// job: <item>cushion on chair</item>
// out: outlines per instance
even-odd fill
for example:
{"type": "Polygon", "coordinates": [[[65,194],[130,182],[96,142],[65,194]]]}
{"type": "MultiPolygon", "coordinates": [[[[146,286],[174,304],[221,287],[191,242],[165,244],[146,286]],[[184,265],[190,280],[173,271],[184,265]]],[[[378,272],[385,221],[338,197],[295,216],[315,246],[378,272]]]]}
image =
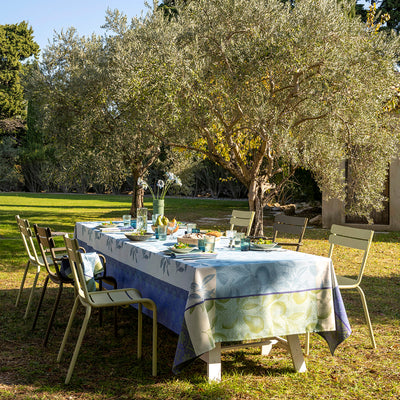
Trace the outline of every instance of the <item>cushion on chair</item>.
{"type": "MultiPolygon", "coordinates": [[[[96,287],[95,276],[99,274],[103,271],[103,266],[97,253],[93,252],[91,253],[85,253],[81,254],[86,282],[87,290],[90,292],[96,291],[96,287]]],[[[70,265],[69,260],[65,255],[62,259],[60,271],[61,275],[68,278],[72,278],[72,273],[70,265]]]]}

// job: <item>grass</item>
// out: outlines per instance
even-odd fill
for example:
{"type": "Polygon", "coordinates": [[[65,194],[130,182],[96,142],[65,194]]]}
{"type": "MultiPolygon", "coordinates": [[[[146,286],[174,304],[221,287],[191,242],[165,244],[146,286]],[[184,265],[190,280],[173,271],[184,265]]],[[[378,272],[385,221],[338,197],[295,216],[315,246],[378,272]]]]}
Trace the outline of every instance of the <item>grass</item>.
{"type": "MultiPolygon", "coordinates": [[[[55,286],[50,285],[36,329],[31,331],[33,315],[40,290],[37,291],[33,308],[27,321],[22,320],[29,291],[24,291],[19,309],[14,306],[26,259],[15,221],[16,214],[57,230],[72,232],[76,221],[118,219],[130,209],[129,196],[72,195],[0,193],[0,399],[78,399],[93,400],[116,399],[374,399],[400,398],[400,320],[399,233],[376,233],[362,286],[365,290],[378,348],[372,351],[358,293],[349,291],[342,292],[353,333],[337,350],[332,358],[324,341],[317,335],[312,335],[310,356],[306,358],[308,370],[306,374],[294,374],[289,353],[275,347],[269,357],[261,357],[256,348],[224,353],[222,365],[223,379],[221,383],[208,384],[206,377],[206,366],[201,360],[197,361],[176,377],[171,371],[178,336],[159,325],[159,375],[155,378],[151,377],[151,340],[145,336],[143,361],[136,361],[136,311],[131,308],[122,309],[119,314],[119,336],[113,337],[112,313],[106,313],[104,326],[100,329],[96,315],[92,317],[70,385],[63,385],[67,369],[83,316],[81,307],[61,364],[56,363],[57,353],[72,305],[73,288],[65,288],[48,347],[42,347],[42,340],[56,292],[55,286]]],[[[196,220],[202,228],[227,229],[227,218],[233,208],[246,209],[246,202],[168,198],[166,202],[166,215],[182,220],[196,220]]],[[[325,256],[328,250],[327,231],[320,229],[308,229],[302,251],[325,256]]],[[[349,267],[360,255],[347,249],[334,260],[337,274],[356,275],[357,267],[349,267]]],[[[145,318],[145,332],[151,330],[151,322],[145,318]]],[[[33,271],[28,275],[28,285],[33,281],[33,271]]],[[[45,275],[44,272],[39,279],[41,287],[45,275]]],[[[151,208],[150,198],[144,204],[151,208]]]]}

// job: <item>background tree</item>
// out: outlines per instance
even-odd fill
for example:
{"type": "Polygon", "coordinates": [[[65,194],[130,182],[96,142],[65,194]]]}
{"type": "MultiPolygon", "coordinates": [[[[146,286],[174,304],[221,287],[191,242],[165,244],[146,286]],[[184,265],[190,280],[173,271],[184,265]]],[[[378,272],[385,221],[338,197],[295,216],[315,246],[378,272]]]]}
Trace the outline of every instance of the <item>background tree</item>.
{"type": "Polygon", "coordinates": [[[38,54],[39,50],[39,46],[34,42],[32,29],[28,27],[27,22],[23,22],[16,24],[0,25],[0,143],[1,163],[0,167],[1,171],[0,190],[13,190],[22,188],[21,170],[18,161],[18,152],[26,130],[25,121],[27,104],[24,99],[23,90],[21,83],[21,73],[24,68],[23,62],[30,57],[38,54]]]}
{"type": "Polygon", "coordinates": [[[169,21],[174,20],[172,19],[177,20],[179,15],[179,8],[185,6],[187,2],[187,0],[164,0],[158,5],[157,10],[163,12],[161,13],[165,16],[163,17],[169,21]]]}
{"type": "Polygon", "coordinates": [[[170,97],[175,109],[169,114],[170,132],[169,140],[172,145],[197,150],[226,169],[248,188],[249,207],[256,212],[255,234],[262,233],[262,209],[280,189],[297,167],[310,169],[326,196],[344,199],[346,191],[341,164],[344,159],[351,160],[354,178],[347,189],[356,200],[348,210],[361,215],[369,215],[372,207],[379,208],[382,200],[381,191],[386,174],[386,166],[397,151],[397,137],[394,132],[398,120],[383,110],[384,104],[393,94],[393,87],[397,80],[393,66],[399,39],[368,30],[357,18],[350,17],[352,2],[298,0],[294,7],[277,0],[262,2],[255,0],[239,1],[218,0],[212,1],[198,0],[189,3],[178,20],[164,25],[165,34],[169,39],[168,79],[174,82],[170,97]],[[175,131],[180,133],[180,141],[172,139],[175,131]],[[182,143],[183,131],[188,141],[182,143]],[[280,185],[274,182],[280,176],[280,185]]]}
{"type": "Polygon", "coordinates": [[[38,55],[39,47],[33,40],[33,30],[24,21],[17,24],[0,25],[0,120],[11,119],[24,119],[26,115],[26,104],[24,100],[20,74],[23,66],[22,62],[30,57],[38,55]]]}
{"type": "Polygon", "coordinates": [[[108,12],[105,27],[112,34],[102,36],[80,37],[73,28],[56,35],[52,43],[44,52],[39,74],[31,74],[30,99],[39,104],[37,96],[41,96],[41,125],[45,133],[44,144],[52,149],[56,158],[54,179],[59,185],[68,182],[70,186],[79,186],[80,191],[90,183],[106,185],[111,188],[119,188],[129,175],[133,177],[131,214],[135,214],[136,207],[143,205],[143,190],[137,186],[137,178],[143,176],[160,154],[161,144],[155,133],[163,130],[166,108],[165,98],[170,82],[162,80],[164,43],[169,38],[162,38],[159,25],[150,15],[143,20],[134,18],[129,25],[125,16],[117,12],[108,12]]]}
{"type": "Polygon", "coordinates": [[[377,13],[378,17],[387,13],[391,17],[386,22],[386,24],[382,27],[385,29],[393,29],[397,32],[400,26],[400,5],[398,0],[385,0],[377,1],[367,0],[365,3],[372,5],[375,9],[377,13]]]}

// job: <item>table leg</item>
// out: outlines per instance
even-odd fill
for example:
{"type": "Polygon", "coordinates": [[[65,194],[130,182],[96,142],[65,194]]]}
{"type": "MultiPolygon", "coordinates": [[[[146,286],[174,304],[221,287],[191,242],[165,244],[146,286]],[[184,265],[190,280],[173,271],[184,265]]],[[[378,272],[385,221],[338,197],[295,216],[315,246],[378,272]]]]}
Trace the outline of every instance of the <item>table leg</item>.
{"type": "Polygon", "coordinates": [[[274,340],[272,339],[268,342],[266,343],[261,346],[261,355],[266,356],[271,352],[273,345],[277,344],[278,342],[278,340],[274,340]]]}
{"type": "Polygon", "coordinates": [[[216,343],[215,348],[201,356],[201,359],[207,363],[207,371],[208,379],[211,384],[212,381],[221,382],[221,343],[216,343]]]}
{"type": "Polygon", "coordinates": [[[303,355],[298,335],[294,335],[287,335],[287,339],[292,359],[296,372],[306,372],[307,370],[306,364],[303,355]]]}

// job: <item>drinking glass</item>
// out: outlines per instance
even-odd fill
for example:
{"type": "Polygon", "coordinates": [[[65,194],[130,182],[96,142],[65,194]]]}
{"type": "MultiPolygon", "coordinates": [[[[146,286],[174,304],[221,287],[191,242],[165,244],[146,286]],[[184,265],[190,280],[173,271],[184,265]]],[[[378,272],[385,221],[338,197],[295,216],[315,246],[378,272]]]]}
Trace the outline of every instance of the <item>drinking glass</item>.
{"type": "Polygon", "coordinates": [[[241,246],[241,251],[249,251],[250,249],[250,238],[242,238],[241,241],[240,248],[241,246]]]}
{"type": "Polygon", "coordinates": [[[139,231],[146,229],[147,231],[147,226],[145,229],[145,223],[143,217],[138,215],[136,221],[136,229],[139,231]]]}
{"type": "Polygon", "coordinates": [[[152,217],[152,225],[154,226],[158,217],[160,214],[153,214],[152,217]]]}
{"type": "Polygon", "coordinates": [[[196,224],[192,223],[188,223],[187,226],[187,233],[189,234],[193,232],[193,229],[196,229],[196,224]]]}
{"type": "Polygon", "coordinates": [[[123,223],[124,227],[129,227],[131,224],[131,215],[124,215],[122,216],[123,220],[123,223]]]}
{"type": "Polygon", "coordinates": [[[226,236],[229,240],[229,247],[232,247],[233,245],[233,241],[235,236],[237,232],[236,230],[227,230],[226,232],[226,236]]]}
{"type": "Polygon", "coordinates": [[[144,207],[137,209],[137,229],[143,230],[147,231],[147,219],[148,209],[144,207]]]}
{"type": "Polygon", "coordinates": [[[159,226],[158,227],[158,239],[164,241],[167,239],[167,226],[165,225],[161,225],[159,226]]]}
{"type": "Polygon", "coordinates": [[[206,236],[205,239],[205,252],[214,252],[215,246],[215,236],[206,236]]]}
{"type": "Polygon", "coordinates": [[[198,247],[200,251],[205,252],[205,239],[198,239],[198,247]]]}
{"type": "Polygon", "coordinates": [[[235,250],[240,250],[241,248],[241,239],[245,238],[245,234],[242,232],[237,232],[235,235],[234,240],[234,244],[235,250]]]}

